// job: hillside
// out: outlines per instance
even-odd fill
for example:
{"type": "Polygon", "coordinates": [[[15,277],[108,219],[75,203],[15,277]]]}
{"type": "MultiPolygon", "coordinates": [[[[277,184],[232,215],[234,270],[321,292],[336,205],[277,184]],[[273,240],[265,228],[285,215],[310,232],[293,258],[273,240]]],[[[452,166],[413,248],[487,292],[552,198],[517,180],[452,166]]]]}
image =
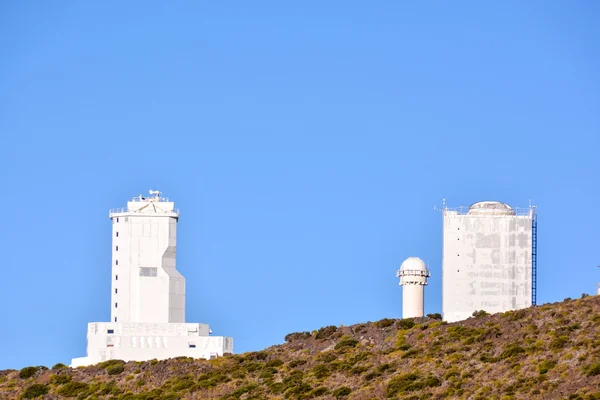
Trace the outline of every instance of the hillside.
{"type": "Polygon", "coordinates": [[[461,398],[466,399],[600,399],[600,296],[595,296],[496,315],[479,315],[461,323],[446,324],[434,318],[415,320],[386,319],[347,327],[325,327],[316,331],[286,335],[286,343],[257,352],[228,356],[211,361],[182,358],[138,363],[113,361],[86,368],[70,369],[58,364],[51,369],[43,367],[29,367],[19,371],[14,370],[0,371],[0,399],[31,398],[44,393],[43,399],[73,398],[86,399],[310,399],[380,399],[384,398],[423,399],[461,398]]]}

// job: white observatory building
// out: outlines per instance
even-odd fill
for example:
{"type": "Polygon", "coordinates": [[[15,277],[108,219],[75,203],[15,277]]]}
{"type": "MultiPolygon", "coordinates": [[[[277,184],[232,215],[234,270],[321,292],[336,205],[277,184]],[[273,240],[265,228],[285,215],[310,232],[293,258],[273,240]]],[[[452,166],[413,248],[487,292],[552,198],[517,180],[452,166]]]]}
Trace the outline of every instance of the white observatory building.
{"type": "Polygon", "coordinates": [[[399,286],[402,285],[402,318],[424,317],[424,288],[427,284],[427,279],[430,275],[430,271],[426,269],[426,265],[419,257],[409,257],[402,263],[400,268],[395,275],[400,278],[399,286]]]}
{"type": "Polygon", "coordinates": [[[443,319],[449,322],[460,321],[468,318],[477,310],[484,310],[490,313],[504,312],[528,307],[536,303],[537,225],[537,218],[534,206],[524,210],[516,210],[504,203],[493,201],[483,201],[471,205],[465,214],[462,209],[443,209],[443,234],[442,297],[443,319]]]}
{"type": "Polygon", "coordinates": [[[185,323],[185,279],[176,268],[176,229],[180,213],[169,200],[161,197],[159,191],[150,191],[151,197],[145,198],[140,195],[128,202],[126,208],[109,211],[112,225],[111,322],[92,322],[88,324],[87,339],[87,357],[73,358],[71,367],[91,365],[110,359],[120,359],[126,361],[140,361],[171,358],[181,356],[210,359],[228,353],[233,353],[233,338],[210,335],[211,331],[207,324],[185,323]]]}

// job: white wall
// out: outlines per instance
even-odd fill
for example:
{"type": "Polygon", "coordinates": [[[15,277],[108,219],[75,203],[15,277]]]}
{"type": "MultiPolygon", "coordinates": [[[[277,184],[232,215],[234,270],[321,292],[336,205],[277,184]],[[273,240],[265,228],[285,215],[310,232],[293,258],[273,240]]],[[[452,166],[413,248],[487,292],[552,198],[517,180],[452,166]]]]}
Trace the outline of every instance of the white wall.
{"type": "Polygon", "coordinates": [[[126,210],[111,214],[113,225],[113,239],[112,250],[113,254],[111,308],[111,322],[152,322],[156,323],[177,322],[185,322],[185,279],[176,269],[176,231],[178,216],[174,211],[174,203],[161,201],[130,201],[126,210]],[[148,276],[139,275],[150,271],[156,271],[148,276]]]}
{"type": "Polygon", "coordinates": [[[114,323],[88,323],[88,341],[87,356],[73,359],[71,365],[73,367],[91,365],[111,359],[120,359],[126,361],[143,361],[150,360],[155,358],[159,360],[183,356],[208,359],[228,353],[233,353],[233,338],[218,336],[209,336],[209,326],[205,324],[183,324],[179,323],[159,324],[152,324],[132,323],[128,324],[114,323]]]}
{"type": "Polygon", "coordinates": [[[472,215],[460,214],[454,211],[445,211],[443,218],[443,266],[442,270],[443,298],[443,319],[450,322],[466,319],[476,310],[484,310],[490,313],[502,312],[532,306],[532,214],[526,216],[512,215],[472,215]]]}

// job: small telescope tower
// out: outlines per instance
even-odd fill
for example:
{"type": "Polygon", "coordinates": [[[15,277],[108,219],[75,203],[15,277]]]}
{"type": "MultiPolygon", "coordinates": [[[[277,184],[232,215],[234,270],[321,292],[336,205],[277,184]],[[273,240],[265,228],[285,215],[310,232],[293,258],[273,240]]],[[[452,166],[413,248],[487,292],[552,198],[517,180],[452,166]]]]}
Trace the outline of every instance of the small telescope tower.
{"type": "Polygon", "coordinates": [[[402,307],[402,318],[424,317],[424,286],[427,285],[427,278],[430,277],[430,273],[425,264],[419,257],[408,257],[402,264],[396,275],[400,280],[399,285],[403,286],[402,307]]]}

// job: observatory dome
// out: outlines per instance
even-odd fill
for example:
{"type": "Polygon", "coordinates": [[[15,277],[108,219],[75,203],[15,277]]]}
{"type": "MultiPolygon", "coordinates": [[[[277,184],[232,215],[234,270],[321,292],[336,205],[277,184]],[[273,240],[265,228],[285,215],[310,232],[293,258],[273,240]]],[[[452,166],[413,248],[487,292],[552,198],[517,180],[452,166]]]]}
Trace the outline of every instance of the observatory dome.
{"type": "Polygon", "coordinates": [[[469,208],[468,215],[483,215],[490,214],[511,215],[515,215],[515,211],[507,204],[505,203],[494,201],[482,201],[472,204],[469,208]]]}
{"type": "Polygon", "coordinates": [[[409,257],[401,264],[400,271],[414,271],[416,270],[421,271],[425,271],[427,270],[426,265],[419,257],[409,257]]]}

